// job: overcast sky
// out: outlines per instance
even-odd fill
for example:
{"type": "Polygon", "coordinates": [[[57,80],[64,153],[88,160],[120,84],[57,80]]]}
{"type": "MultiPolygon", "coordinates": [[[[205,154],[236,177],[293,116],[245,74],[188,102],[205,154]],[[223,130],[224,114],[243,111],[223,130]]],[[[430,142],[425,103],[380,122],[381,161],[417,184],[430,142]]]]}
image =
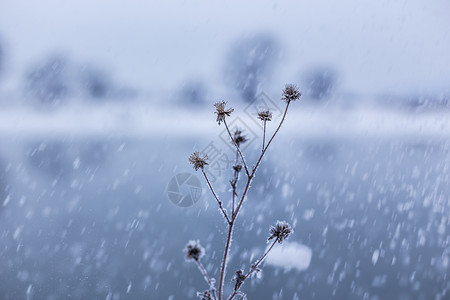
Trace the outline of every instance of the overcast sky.
{"type": "Polygon", "coordinates": [[[444,0],[426,1],[358,0],[336,1],[311,0],[295,1],[265,1],[259,0],[227,2],[223,1],[176,1],[52,0],[30,1],[18,0],[10,1],[0,0],[0,37],[6,45],[6,61],[9,73],[3,85],[11,87],[18,83],[26,67],[41,60],[49,54],[64,53],[77,62],[94,62],[109,69],[122,81],[139,88],[167,90],[189,78],[201,78],[213,84],[221,83],[226,54],[233,42],[240,38],[262,33],[271,34],[277,38],[283,53],[274,77],[274,86],[284,82],[297,81],[306,69],[315,65],[327,65],[337,69],[341,78],[340,89],[354,92],[369,93],[449,92],[450,85],[450,2],[444,0]]]}

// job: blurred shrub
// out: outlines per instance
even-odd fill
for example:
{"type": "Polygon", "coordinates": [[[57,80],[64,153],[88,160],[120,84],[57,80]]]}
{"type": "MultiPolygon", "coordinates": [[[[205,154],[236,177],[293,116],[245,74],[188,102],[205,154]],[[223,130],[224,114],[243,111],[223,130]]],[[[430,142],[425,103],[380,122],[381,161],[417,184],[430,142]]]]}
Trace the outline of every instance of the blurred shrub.
{"type": "Polygon", "coordinates": [[[265,81],[266,81],[272,72],[276,61],[280,54],[278,44],[273,36],[267,35],[260,35],[254,37],[237,41],[232,47],[226,60],[225,73],[225,79],[232,87],[238,91],[245,100],[250,101],[254,99],[258,91],[258,87],[265,81]]]}
{"type": "Polygon", "coordinates": [[[110,73],[95,65],[72,62],[63,56],[56,55],[48,58],[32,67],[25,77],[25,92],[26,96],[37,100],[41,103],[54,104],[67,101],[71,98],[80,98],[84,100],[93,101],[117,98],[129,98],[135,95],[134,90],[120,87],[112,80],[110,73]]]}
{"type": "Polygon", "coordinates": [[[54,103],[65,99],[69,94],[69,77],[67,67],[68,69],[68,62],[65,58],[58,56],[52,56],[41,64],[35,67],[26,75],[25,82],[26,95],[35,98],[44,103],[54,103]]]}
{"type": "Polygon", "coordinates": [[[183,84],[182,86],[178,93],[178,98],[183,102],[181,103],[190,104],[201,104],[205,102],[208,94],[206,85],[200,80],[190,80],[183,84]]]}
{"type": "Polygon", "coordinates": [[[304,79],[304,85],[306,88],[305,92],[305,96],[318,100],[327,99],[333,91],[334,91],[337,79],[337,72],[331,68],[327,67],[315,67],[306,72],[304,79]]]}
{"type": "Polygon", "coordinates": [[[83,95],[92,98],[99,99],[103,99],[111,96],[113,88],[113,84],[111,79],[106,72],[91,66],[87,66],[82,68],[79,78],[79,88],[83,95]]]}

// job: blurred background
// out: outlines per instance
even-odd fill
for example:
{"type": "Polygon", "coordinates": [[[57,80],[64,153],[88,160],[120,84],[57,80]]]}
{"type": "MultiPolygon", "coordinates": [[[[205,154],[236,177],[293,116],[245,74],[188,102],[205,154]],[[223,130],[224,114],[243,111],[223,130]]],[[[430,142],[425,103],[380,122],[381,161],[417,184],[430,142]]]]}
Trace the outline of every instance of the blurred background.
{"type": "Polygon", "coordinates": [[[242,286],[249,299],[449,299],[450,295],[450,177],[450,3],[444,0],[378,1],[252,1],[229,3],[214,1],[94,1],[0,1],[0,299],[195,299],[195,293],[208,288],[194,264],[185,262],[182,250],[189,239],[200,240],[207,252],[203,264],[216,279],[226,235],[226,227],[206,186],[192,205],[176,205],[168,198],[168,183],[177,174],[186,172],[203,179],[186,161],[192,151],[216,151],[218,161],[208,169],[220,196],[227,200],[234,154],[221,126],[216,125],[213,103],[223,99],[236,109],[229,120],[249,137],[244,153],[250,162],[255,162],[261,145],[261,125],[254,116],[258,108],[270,107],[275,115],[267,130],[272,133],[285,105],[279,100],[285,83],[295,83],[303,93],[302,99],[292,104],[286,121],[257,174],[234,235],[227,279],[227,292],[235,285],[231,280],[235,270],[248,267],[265,250],[269,227],[277,220],[288,220],[296,231],[285,244],[291,264],[286,265],[274,256],[264,264],[261,276],[242,286]]]}

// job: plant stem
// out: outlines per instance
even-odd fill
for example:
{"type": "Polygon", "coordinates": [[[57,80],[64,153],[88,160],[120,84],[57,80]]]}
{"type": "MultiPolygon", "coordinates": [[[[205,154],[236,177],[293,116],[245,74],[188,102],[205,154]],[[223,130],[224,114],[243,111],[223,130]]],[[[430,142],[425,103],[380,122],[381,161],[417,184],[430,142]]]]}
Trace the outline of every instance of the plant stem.
{"type": "MultiPolygon", "coordinates": [[[[232,215],[234,214],[235,204],[235,198],[237,195],[236,190],[237,184],[239,177],[239,172],[235,169],[233,167],[234,171],[234,176],[230,183],[232,187],[232,215]]],[[[235,166],[239,165],[238,164],[239,156],[238,151],[236,151],[235,166]]]]}
{"type": "Polygon", "coordinates": [[[263,150],[257,162],[252,171],[252,176],[254,175],[263,157],[269,146],[278,132],[282,125],[285,119],[288,109],[290,102],[287,102],[285,110],[282,118],[276,130],[263,150]]]}
{"type": "Polygon", "coordinates": [[[222,203],[219,199],[212,186],[205,172],[202,167],[202,169],[201,169],[207,183],[213,195],[217,202],[222,213],[229,224],[231,222],[225,210],[222,205],[222,203]]]}
{"type": "MultiPolygon", "coordinates": [[[[227,237],[220,275],[218,293],[218,300],[222,300],[222,293],[223,283],[225,275],[225,270],[227,265],[227,261],[231,240],[233,227],[239,211],[244,201],[252,180],[260,163],[265,153],[284,122],[288,109],[290,102],[287,102],[285,110],[282,118],[276,130],[270,139],[267,145],[263,146],[262,152],[260,156],[251,173],[249,172],[243,155],[239,147],[235,142],[233,138],[225,120],[224,121],[225,126],[229,135],[241,158],[242,159],[247,176],[247,182],[241,197],[235,210],[233,209],[231,220],[229,220],[225,212],[224,214],[227,219],[228,223],[228,230],[227,237]]],[[[260,264],[267,254],[273,247],[277,240],[275,240],[268,250],[255,265],[255,267],[260,264]]],[[[218,202],[221,209],[224,213],[221,203],[216,196],[208,180],[207,180],[210,187],[218,202]]],[[[247,278],[254,271],[249,271],[245,278],[247,278]]],[[[235,291],[232,296],[236,295],[237,291],[235,291]]],[[[206,175],[204,172],[205,177],[206,179],[206,175]]]]}
{"type": "Polygon", "coordinates": [[[264,131],[263,136],[262,149],[262,153],[264,150],[265,141],[266,129],[266,121],[264,121],[264,131]]]}
{"type": "Polygon", "coordinates": [[[232,221],[234,220],[238,213],[241,207],[246,195],[247,191],[252,179],[254,176],[258,167],[261,162],[263,157],[274,138],[277,133],[281,127],[285,119],[288,110],[289,104],[289,102],[288,102],[285,109],[282,119],[279,124],[276,130],[267,144],[263,150],[258,160],[253,169],[251,174],[248,174],[248,180],[243,194],[239,202],[238,203],[237,207],[232,216],[232,221]]]}
{"type": "Polygon", "coordinates": [[[236,143],[230,131],[226,122],[226,120],[222,121],[224,122],[226,129],[230,137],[233,144],[236,148],[242,160],[245,170],[248,176],[250,174],[244,157],[239,147],[236,143]]]}
{"type": "Polygon", "coordinates": [[[260,263],[264,260],[267,255],[272,249],[278,240],[279,239],[275,239],[272,243],[270,247],[268,249],[258,261],[254,264],[253,264],[248,272],[245,276],[241,284],[238,289],[237,289],[232,293],[228,299],[229,300],[230,300],[236,295],[240,288],[248,277],[255,271],[260,263]]]}
{"type": "Polygon", "coordinates": [[[227,259],[230,245],[231,241],[233,227],[234,223],[234,219],[233,218],[229,225],[226,242],[225,249],[222,264],[219,282],[219,284],[218,299],[221,300],[222,298],[222,290],[225,273],[225,271],[227,263],[227,259]]]}
{"type": "Polygon", "coordinates": [[[212,281],[208,275],[206,270],[203,266],[199,260],[193,260],[195,261],[197,266],[202,274],[205,280],[209,286],[210,289],[212,293],[214,299],[217,299],[215,294],[215,290],[214,285],[212,281]]]}

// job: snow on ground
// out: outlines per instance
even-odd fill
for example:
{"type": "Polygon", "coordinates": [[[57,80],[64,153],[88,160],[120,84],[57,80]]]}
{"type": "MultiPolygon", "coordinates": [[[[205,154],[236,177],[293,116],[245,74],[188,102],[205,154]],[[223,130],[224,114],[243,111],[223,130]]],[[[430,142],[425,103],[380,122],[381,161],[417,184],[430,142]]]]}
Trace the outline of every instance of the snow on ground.
{"type": "Polygon", "coordinates": [[[299,271],[303,271],[307,269],[310,265],[312,257],[312,250],[308,247],[299,243],[293,242],[284,242],[282,245],[274,247],[268,255],[266,259],[266,263],[275,267],[283,268],[287,271],[292,269],[296,269],[299,271]]]}
{"type": "MultiPolygon", "coordinates": [[[[49,111],[43,111],[24,106],[8,106],[0,109],[0,133],[4,135],[43,135],[62,136],[66,134],[80,136],[119,134],[126,136],[143,137],[148,136],[159,137],[164,136],[176,137],[202,134],[207,135],[215,135],[222,129],[217,126],[210,126],[214,119],[214,109],[212,104],[206,104],[194,110],[184,106],[165,106],[142,102],[126,103],[113,103],[99,105],[85,104],[66,105],[49,111]]],[[[387,107],[360,106],[355,108],[327,107],[319,105],[307,105],[300,101],[291,105],[283,131],[283,135],[295,134],[304,137],[335,137],[350,138],[354,137],[381,138],[412,137],[416,138],[439,137],[450,137],[450,110],[446,109],[422,113],[417,113],[391,109],[387,107]]],[[[258,124],[248,120],[242,109],[237,108],[233,115],[241,118],[251,130],[258,132],[258,124]]],[[[229,105],[234,107],[239,106],[238,102],[229,101],[229,105]]],[[[277,122],[276,118],[272,123],[268,124],[268,130],[277,122]]]]}

